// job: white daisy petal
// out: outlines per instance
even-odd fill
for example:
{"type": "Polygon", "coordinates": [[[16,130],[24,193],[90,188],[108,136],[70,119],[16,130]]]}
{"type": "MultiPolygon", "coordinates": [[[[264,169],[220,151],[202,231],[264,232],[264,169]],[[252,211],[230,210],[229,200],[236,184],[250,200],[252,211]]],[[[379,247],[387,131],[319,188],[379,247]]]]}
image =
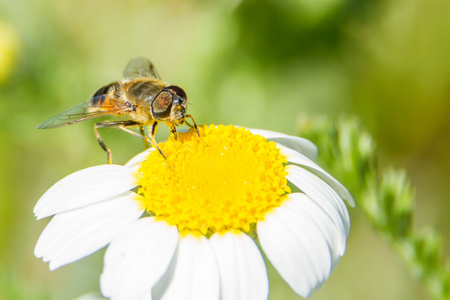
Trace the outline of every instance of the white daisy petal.
{"type": "Polygon", "coordinates": [[[148,292],[147,292],[140,298],[137,300],[152,300],[152,294],[150,289],[148,292]]]}
{"type": "Polygon", "coordinates": [[[333,222],[333,220],[328,212],[305,194],[301,193],[293,193],[286,196],[289,200],[283,202],[283,206],[288,209],[297,213],[299,217],[303,218],[314,224],[321,232],[328,244],[332,256],[333,268],[336,267],[342,255],[344,255],[346,247],[346,235],[343,226],[339,226],[333,222]]]}
{"type": "Polygon", "coordinates": [[[300,167],[293,165],[285,166],[288,173],[286,179],[295,185],[323,208],[330,216],[337,225],[343,224],[347,237],[350,230],[350,219],[348,211],[344,203],[337,193],[326,183],[320,178],[308,171],[300,167]]]}
{"type": "Polygon", "coordinates": [[[312,172],[320,176],[324,180],[338,193],[341,198],[345,200],[353,207],[356,205],[352,197],[348,191],[344,186],[328,173],[314,162],[304,155],[282,145],[278,144],[281,154],[285,156],[289,162],[301,165],[306,167],[312,172]]]}
{"type": "Polygon", "coordinates": [[[319,229],[314,222],[311,222],[310,218],[305,218],[296,211],[284,206],[280,206],[265,216],[265,220],[257,223],[257,230],[262,249],[279,273],[295,292],[304,297],[309,297],[314,289],[318,288],[330,275],[332,268],[332,261],[330,252],[327,242],[319,229]]]}
{"type": "Polygon", "coordinates": [[[78,171],[64,178],[51,187],[39,200],[33,210],[38,220],[52,215],[106,200],[132,189],[136,186],[136,179],[133,173],[132,169],[118,165],[99,165],[101,166],[92,167],[78,171]]]}
{"type": "Polygon", "coordinates": [[[202,236],[198,237],[191,235],[180,237],[178,251],[168,271],[157,285],[153,288],[153,299],[160,299],[169,300],[173,299],[194,300],[211,300],[220,298],[220,280],[218,267],[216,257],[210,243],[206,237],[202,236]]]}
{"type": "Polygon", "coordinates": [[[263,258],[254,241],[248,236],[241,232],[230,232],[223,234],[215,234],[210,238],[210,242],[213,248],[217,258],[219,267],[221,282],[222,300],[238,300],[267,299],[269,291],[269,285],[266,267],[263,258]]]}
{"type": "Polygon", "coordinates": [[[295,150],[301,153],[307,157],[311,159],[316,159],[318,152],[317,147],[313,143],[306,139],[300,137],[292,136],[277,132],[267,130],[246,128],[254,134],[260,135],[271,141],[278,143],[295,150]]]}
{"type": "Polygon", "coordinates": [[[121,230],[126,226],[139,218],[143,212],[138,201],[135,199],[137,195],[131,192],[127,192],[119,196],[110,200],[86,207],[56,215],[49,223],[42,233],[35,247],[35,254],[38,258],[42,257],[45,262],[50,261],[50,269],[54,270],[66,264],[73,262],[91,254],[106,246],[117,234],[121,230]]]}
{"type": "Polygon", "coordinates": [[[132,224],[128,227],[117,237],[112,241],[105,254],[104,263],[104,268],[100,281],[102,294],[113,299],[124,300],[142,299],[150,290],[166,271],[174,255],[178,241],[178,231],[175,226],[168,225],[168,223],[161,221],[155,221],[155,219],[150,217],[145,217],[132,224]]]}
{"type": "Polygon", "coordinates": [[[123,166],[133,169],[134,172],[137,172],[140,166],[140,162],[141,163],[146,160],[150,152],[155,151],[155,148],[150,148],[136,155],[123,166]]]}

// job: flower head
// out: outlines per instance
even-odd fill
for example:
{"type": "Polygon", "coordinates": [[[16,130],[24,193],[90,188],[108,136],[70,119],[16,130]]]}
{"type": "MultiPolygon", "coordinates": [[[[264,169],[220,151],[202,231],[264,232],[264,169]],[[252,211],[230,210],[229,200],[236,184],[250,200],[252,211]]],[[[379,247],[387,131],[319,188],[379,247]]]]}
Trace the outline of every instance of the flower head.
{"type": "Polygon", "coordinates": [[[153,150],[138,172],[142,176],[139,180],[140,186],[138,193],[144,195],[143,204],[148,212],[152,213],[156,218],[177,226],[179,232],[194,233],[198,232],[204,235],[235,230],[249,232],[252,225],[263,219],[267,211],[280,205],[283,195],[291,190],[287,184],[285,166],[286,160],[274,143],[268,143],[266,139],[242,128],[220,126],[203,128],[203,139],[193,138],[193,134],[181,134],[178,142],[165,143],[161,145],[162,150],[167,156],[167,160],[153,150]]]}
{"type": "Polygon", "coordinates": [[[354,204],[352,198],[344,187],[311,160],[316,154],[315,146],[306,140],[274,132],[224,126],[202,126],[200,139],[192,130],[159,145],[166,159],[157,151],[151,150],[141,153],[125,165],[103,165],[79,171],[64,178],[45,193],[34,208],[38,219],[55,215],[43,232],[36,245],[35,254],[50,262],[50,268],[54,269],[82,258],[109,244],[104,261],[104,268],[100,282],[103,295],[112,299],[267,299],[269,287],[265,263],[256,243],[250,236],[256,235],[262,249],[279,273],[298,294],[307,297],[327,279],[344,253],[350,225],[348,213],[342,198],[354,204]]]}

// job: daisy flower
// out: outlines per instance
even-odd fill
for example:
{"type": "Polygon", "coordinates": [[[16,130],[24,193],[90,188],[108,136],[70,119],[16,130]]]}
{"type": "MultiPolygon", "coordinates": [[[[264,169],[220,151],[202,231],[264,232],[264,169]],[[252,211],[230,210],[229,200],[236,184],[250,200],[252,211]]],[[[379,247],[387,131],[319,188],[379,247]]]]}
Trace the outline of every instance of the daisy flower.
{"type": "Polygon", "coordinates": [[[201,139],[193,129],[159,145],[166,159],[153,149],[143,152],[124,165],[100,165],[76,172],[62,179],[49,189],[37,203],[34,211],[37,219],[54,216],[40,236],[34,254],[48,263],[51,270],[76,261],[108,245],[104,258],[104,266],[100,281],[101,292],[106,297],[113,299],[246,299],[267,299],[269,291],[268,274],[260,248],[282,277],[298,295],[307,297],[326,281],[344,253],[350,226],[349,214],[343,199],[353,206],[354,202],[347,190],[325,171],[313,162],[317,151],[312,143],[304,139],[270,131],[211,125],[200,127],[201,139]]]}

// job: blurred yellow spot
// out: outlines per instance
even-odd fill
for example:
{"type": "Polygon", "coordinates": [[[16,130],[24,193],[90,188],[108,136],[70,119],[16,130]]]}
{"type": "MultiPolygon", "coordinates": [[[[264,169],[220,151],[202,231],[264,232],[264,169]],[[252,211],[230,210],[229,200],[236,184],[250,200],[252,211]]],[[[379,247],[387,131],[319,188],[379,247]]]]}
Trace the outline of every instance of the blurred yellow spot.
{"type": "Polygon", "coordinates": [[[17,54],[19,47],[19,40],[18,36],[16,32],[11,25],[4,23],[0,23],[0,83],[4,82],[9,76],[15,63],[17,54]]]}
{"type": "Polygon", "coordinates": [[[140,186],[138,193],[143,195],[143,204],[147,211],[157,218],[177,226],[181,233],[194,233],[206,235],[215,232],[222,232],[236,230],[247,232],[251,230],[253,224],[263,219],[265,214],[273,208],[279,206],[283,199],[282,195],[291,191],[287,185],[285,166],[287,160],[280,153],[275,143],[267,141],[264,137],[252,134],[248,129],[231,126],[206,126],[200,127],[201,139],[192,128],[189,132],[179,134],[178,140],[171,139],[158,145],[168,159],[164,159],[157,151],[152,151],[147,160],[143,162],[138,173],[140,186]]]}

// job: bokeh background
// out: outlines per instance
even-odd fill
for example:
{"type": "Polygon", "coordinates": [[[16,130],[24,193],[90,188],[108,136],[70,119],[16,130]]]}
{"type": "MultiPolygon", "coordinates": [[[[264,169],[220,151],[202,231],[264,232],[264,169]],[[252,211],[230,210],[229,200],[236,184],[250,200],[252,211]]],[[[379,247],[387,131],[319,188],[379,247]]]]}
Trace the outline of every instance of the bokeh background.
{"type": "MultiPolygon", "coordinates": [[[[92,129],[93,121],[53,130],[39,130],[34,127],[50,117],[86,99],[102,85],[121,78],[124,66],[132,57],[145,56],[153,61],[164,80],[181,86],[187,91],[190,104],[189,110],[198,123],[233,124],[297,134],[302,115],[357,116],[374,137],[378,145],[380,165],[406,169],[416,189],[417,198],[414,222],[417,230],[433,226],[446,237],[450,237],[449,207],[450,180],[450,2],[443,0],[271,0],[188,1],[178,0],[155,1],[133,0],[121,1],[93,0],[0,0],[0,299],[71,299],[86,292],[98,292],[98,277],[101,272],[103,251],[51,273],[47,265],[33,256],[35,242],[48,220],[35,221],[32,210],[39,197],[56,181],[77,170],[105,162],[105,154],[98,145],[92,129]]],[[[329,280],[311,299],[429,299],[424,289],[411,275],[400,259],[372,229],[356,207],[350,210],[352,227],[346,255],[329,280]]],[[[104,139],[113,151],[115,163],[123,163],[142,149],[142,142],[122,132],[103,130],[104,139]]],[[[270,299],[302,299],[291,291],[273,269],[269,267],[271,286],[270,299]]],[[[162,140],[169,134],[165,126],[161,126],[157,139],[162,140]]],[[[449,246],[445,243],[444,253],[448,258],[449,246]]]]}

